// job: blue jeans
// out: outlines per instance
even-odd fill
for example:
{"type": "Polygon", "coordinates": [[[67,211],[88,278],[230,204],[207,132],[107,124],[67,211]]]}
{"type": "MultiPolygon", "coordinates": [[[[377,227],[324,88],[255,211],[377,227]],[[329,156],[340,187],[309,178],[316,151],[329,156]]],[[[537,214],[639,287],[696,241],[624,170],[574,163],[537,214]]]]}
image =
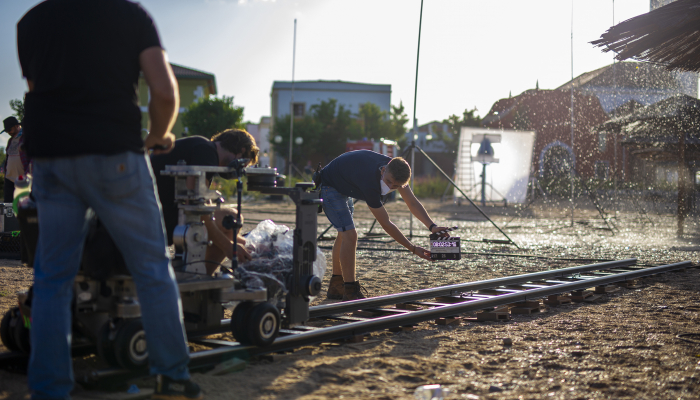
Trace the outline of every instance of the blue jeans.
{"type": "Polygon", "coordinates": [[[134,280],[139,298],[149,354],[150,370],[152,374],[162,374],[175,379],[187,379],[189,357],[182,317],[182,308],[177,285],[167,252],[161,209],[157,197],[149,159],[145,154],[128,152],[109,156],[97,155],[34,160],[33,193],[37,204],[39,223],[39,238],[35,260],[34,294],[32,306],[31,351],[28,379],[33,399],[68,399],[74,380],[71,355],[71,305],[74,281],[80,263],[87,231],[87,219],[91,208],[104,224],[121,252],[134,280]]]}
{"type": "Polygon", "coordinates": [[[331,223],[338,231],[347,231],[355,228],[353,219],[354,207],[353,199],[346,196],[338,192],[335,188],[325,185],[321,186],[321,197],[323,200],[323,204],[322,202],[324,212],[331,223]]]}

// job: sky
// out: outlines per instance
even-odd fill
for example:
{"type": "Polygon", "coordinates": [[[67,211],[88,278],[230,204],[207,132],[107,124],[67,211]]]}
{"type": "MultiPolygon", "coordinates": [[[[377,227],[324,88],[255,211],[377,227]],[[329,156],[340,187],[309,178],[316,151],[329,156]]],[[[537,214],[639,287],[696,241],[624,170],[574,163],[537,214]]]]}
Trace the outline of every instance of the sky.
{"type": "MultiPolygon", "coordinates": [[[[485,116],[495,101],[534,88],[553,89],[569,81],[574,76],[611,64],[614,58],[589,44],[614,24],[649,11],[649,0],[424,0],[423,9],[416,95],[416,68],[421,0],[141,0],[141,4],[153,17],[171,62],[215,74],[219,95],[234,96],[234,104],[244,107],[244,120],[254,122],[270,114],[270,92],[274,80],[292,80],[293,63],[295,80],[333,80],[392,85],[391,104],[404,104],[409,120],[415,114],[419,124],[440,120],[476,107],[478,115],[485,116]],[[295,18],[297,22],[295,63],[293,59],[295,18]]],[[[21,98],[26,90],[16,53],[16,23],[38,0],[0,0],[0,120],[12,114],[8,101],[21,98]]],[[[9,137],[4,132],[0,137],[3,146],[9,137]]]]}

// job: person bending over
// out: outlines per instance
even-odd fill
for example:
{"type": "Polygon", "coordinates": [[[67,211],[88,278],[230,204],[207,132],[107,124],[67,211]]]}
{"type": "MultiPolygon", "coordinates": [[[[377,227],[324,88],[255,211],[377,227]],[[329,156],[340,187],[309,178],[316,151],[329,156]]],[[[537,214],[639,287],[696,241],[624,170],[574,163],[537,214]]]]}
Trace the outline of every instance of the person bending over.
{"type": "MultiPolygon", "coordinates": [[[[158,194],[162,204],[163,214],[167,237],[169,246],[173,244],[173,232],[178,223],[178,205],[174,199],[175,187],[175,180],[170,176],[161,176],[160,172],[164,170],[166,165],[177,165],[179,161],[184,161],[186,165],[201,166],[228,166],[232,161],[243,158],[249,159],[249,165],[256,164],[259,151],[254,138],[247,131],[239,129],[229,129],[213,136],[210,140],[201,136],[192,136],[176,140],[173,150],[166,154],[159,154],[151,157],[151,162],[158,190],[158,194]]],[[[233,207],[222,207],[211,216],[201,217],[207,229],[208,237],[212,244],[207,249],[205,257],[207,273],[210,275],[214,273],[226,257],[233,259],[233,231],[223,227],[222,222],[223,218],[228,215],[236,216],[237,210],[233,207]]],[[[252,258],[245,248],[245,239],[239,235],[237,239],[237,260],[242,262],[252,258]]],[[[207,173],[207,184],[210,184],[214,174],[207,173]]]]}
{"type": "Polygon", "coordinates": [[[333,273],[327,293],[329,299],[355,300],[365,298],[361,292],[361,288],[356,276],[356,250],[358,237],[353,220],[354,207],[353,198],[365,201],[375,218],[390,236],[418,257],[430,260],[430,252],[425,249],[410,242],[390,219],[388,214],[382,203],[381,197],[397,189],[412,214],[432,232],[436,232],[446,229],[435,224],[423,206],[407,185],[411,175],[411,168],[402,157],[393,158],[367,150],[359,150],[341,154],[321,170],[321,195],[324,211],[328,219],[338,232],[332,251],[332,259],[333,273]]]}

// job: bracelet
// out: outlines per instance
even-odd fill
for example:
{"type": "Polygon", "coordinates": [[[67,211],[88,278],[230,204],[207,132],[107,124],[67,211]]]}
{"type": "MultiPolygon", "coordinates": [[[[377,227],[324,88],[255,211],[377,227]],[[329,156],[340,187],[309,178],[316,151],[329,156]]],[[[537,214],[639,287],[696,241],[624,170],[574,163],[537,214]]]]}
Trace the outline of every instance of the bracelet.
{"type": "Polygon", "coordinates": [[[432,233],[432,228],[438,226],[436,225],[438,224],[434,223],[428,228],[432,233]]]}
{"type": "Polygon", "coordinates": [[[415,254],[415,250],[416,246],[414,245],[413,244],[412,254],[416,255],[415,254]]]}

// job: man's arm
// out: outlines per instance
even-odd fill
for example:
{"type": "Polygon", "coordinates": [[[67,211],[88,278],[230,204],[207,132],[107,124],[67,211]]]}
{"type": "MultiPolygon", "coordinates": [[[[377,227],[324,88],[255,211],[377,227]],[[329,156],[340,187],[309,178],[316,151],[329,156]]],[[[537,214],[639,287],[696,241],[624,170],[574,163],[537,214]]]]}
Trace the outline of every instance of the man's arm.
{"type": "Polygon", "coordinates": [[[392,238],[405,247],[414,254],[427,260],[431,260],[430,256],[430,252],[419,246],[416,246],[407,239],[393,222],[391,222],[388,214],[385,208],[383,206],[376,208],[368,207],[370,211],[383,228],[392,238]]]}
{"type": "Polygon", "coordinates": [[[179,107],[178,85],[173,72],[168,62],[166,53],[162,48],[155,46],[145,49],[139,56],[139,63],[150,92],[149,114],[150,124],[150,132],[145,140],[144,146],[148,149],[159,146],[164,149],[154,149],[154,154],[169,152],[174,145],[175,137],[170,131],[175,123],[179,107]]]}
{"type": "MultiPolygon", "coordinates": [[[[233,243],[217,226],[214,220],[209,216],[203,216],[201,219],[204,223],[208,233],[208,237],[212,242],[212,244],[224,252],[227,258],[232,259],[233,257],[233,243]]],[[[237,257],[239,262],[249,261],[253,258],[245,248],[245,240],[240,237],[236,239],[237,251],[237,257]]]]}
{"type": "Polygon", "coordinates": [[[409,186],[407,186],[397,189],[412,214],[420,221],[432,232],[436,232],[447,229],[446,227],[437,226],[429,215],[420,201],[415,196],[409,186]]]}

